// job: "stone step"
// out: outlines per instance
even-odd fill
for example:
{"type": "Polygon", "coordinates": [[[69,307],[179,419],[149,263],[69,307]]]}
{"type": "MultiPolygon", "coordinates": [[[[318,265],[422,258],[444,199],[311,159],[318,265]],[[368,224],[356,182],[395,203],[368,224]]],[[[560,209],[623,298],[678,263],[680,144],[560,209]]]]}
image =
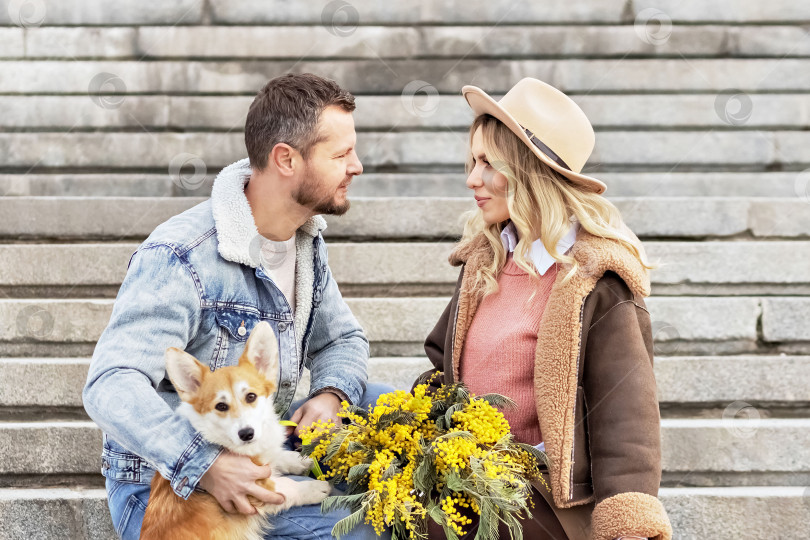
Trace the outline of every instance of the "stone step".
{"type": "Polygon", "coordinates": [[[65,1],[53,0],[41,0],[34,4],[21,4],[9,3],[8,8],[0,11],[0,25],[13,25],[36,29],[43,25],[99,25],[122,24],[198,24],[202,22],[205,5],[205,0],[180,0],[169,4],[155,0],[146,0],[135,4],[124,0],[98,1],[69,0],[65,1]]]}
{"type": "MultiPolygon", "coordinates": [[[[803,487],[777,486],[752,486],[748,487],[718,487],[662,488],[658,495],[666,509],[674,530],[673,540],[687,540],[700,538],[765,538],[806,539],[802,527],[810,518],[809,490],[803,487]]],[[[105,489],[49,488],[0,489],[0,527],[5,531],[7,540],[51,540],[55,538],[69,538],[73,540],[112,540],[117,539],[107,506],[105,489]]]]}
{"type": "MultiPolygon", "coordinates": [[[[806,191],[810,178],[807,173],[785,172],[696,172],[688,173],[627,171],[623,172],[605,172],[598,175],[608,186],[607,196],[611,199],[618,197],[713,197],[776,198],[806,197],[806,191]]],[[[204,177],[195,179],[193,185],[184,186],[178,175],[141,173],[127,174],[118,173],[74,174],[0,174],[0,196],[73,197],[142,197],[209,196],[216,171],[208,171],[204,177]]],[[[417,197],[421,198],[450,197],[470,198],[471,192],[465,185],[466,176],[462,172],[452,173],[363,173],[351,186],[352,201],[356,197],[417,197]]]]}
{"type": "MultiPolygon", "coordinates": [[[[460,0],[438,3],[421,0],[389,9],[379,4],[364,3],[357,9],[345,8],[348,12],[333,13],[339,19],[338,27],[343,27],[342,17],[364,24],[368,21],[392,23],[412,22],[443,24],[453,21],[465,21],[488,24],[495,22],[524,24],[528,22],[548,23],[567,22],[617,22],[628,23],[634,21],[642,11],[651,7],[663,9],[672,21],[694,22],[705,21],[717,22],[790,21],[810,20],[810,9],[779,0],[769,10],[751,1],[735,2],[727,0],[715,3],[708,9],[699,9],[706,5],[696,0],[681,2],[662,2],[658,0],[642,0],[629,6],[617,0],[587,0],[573,5],[559,0],[548,2],[543,7],[521,4],[519,9],[506,0],[476,4],[474,10],[460,0]]],[[[324,23],[324,15],[334,12],[322,9],[323,5],[335,6],[323,0],[310,3],[285,13],[273,13],[261,0],[241,0],[234,2],[216,0],[211,3],[213,20],[217,22],[240,23],[274,22],[282,20],[324,23]]],[[[276,0],[275,6],[288,6],[280,0],[276,0]]]]}
{"type": "Polygon", "coordinates": [[[116,540],[120,538],[116,533],[110,517],[105,490],[98,488],[59,487],[45,488],[0,488],[0,527],[4,532],[4,538],[8,540],[53,540],[59,538],[68,538],[72,540],[116,540]]]}
{"type": "MultiPolygon", "coordinates": [[[[661,266],[651,273],[654,295],[681,295],[700,294],[708,296],[810,294],[806,270],[810,265],[810,241],[700,242],[668,242],[646,241],[644,246],[650,259],[661,266]]],[[[101,243],[74,244],[0,244],[0,292],[9,297],[43,298],[92,297],[115,297],[126,274],[128,262],[139,244],[101,243]]],[[[330,268],[344,296],[403,296],[453,294],[459,270],[448,263],[448,256],[457,244],[450,242],[370,242],[352,243],[330,242],[329,247],[330,268]]]]}
{"type": "Polygon", "coordinates": [[[36,413],[51,414],[72,409],[83,409],[81,394],[87,377],[90,362],[89,358],[0,358],[3,376],[0,386],[0,409],[5,410],[8,417],[16,412],[29,418],[34,418],[36,413]]]}
{"type": "MultiPolygon", "coordinates": [[[[657,354],[712,354],[777,353],[800,354],[808,352],[810,297],[674,297],[658,296],[649,298],[646,303],[651,314],[657,354]]],[[[0,299],[0,319],[9,322],[0,327],[0,342],[9,356],[79,356],[91,354],[95,344],[109,320],[114,299],[0,299]]],[[[377,356],[411,356],[423,354],[423,342],[447,304],[449,297],[414,297],[410,298],[347,298],[346,302],[364,329],[371,344],[371,354],[377,356]]]]}
{"type": "MultiPolygon", "coordinates": [[[[810,237],[810,215],[807,211],[810,191],[802,191],[802,196],[772,199],[735,197],[700,198],[686,197],[642,197],[636,198],[608,197],[621,212],[627,224],[641,239],[805,239],[810,237]]],[[[157,225],[203,201],[203,198],[99,197],[0,197],[0,240],[10,241],[50,239],[92,241],[105,240],[121,241],[145,239],[157,225]]],[[[462,233],[461,214],[474,208],[471,197],[460,198],[352,198],[352,210],[342,217],[328,216],[324,236],[331,241],[345,239],[369,241],[375,239],[397,240],[416,239],[455,241],[462,233]]],[[[806,189],[810,176],[805,176],[800,184],[806,189]]]]}
{"type": "Polygon", "coordinates": [[[210,22],[214,24],[303,24],[328,26],[332,33],[350,35],[358,25],[381,24],[513,24],[539,23],[544,24],[577,23],[616,24],[642,23],[649,17],[644,10],[655,9],[663,22],[682,22],[691,23],[712,22],[738,24],[787,22],[794,23],[810,20],[810,9],[807,5],[786,0],[776,0],[765,5],[754,0],[721,0],[708,5],[699,0],[673,1],[648,0],[636,1],[629,5],[622,0],[582,0],[574,4],[560,0],[547,1],[543,6],[528,4],[515,4],[506,0],[475,3],[472,10],[469,4],[460,0],[450,0],[437,4],[428,0],[420,0],[401,5],[391,5],[365,1],[341,4],[323,0],[291,4],[282,0],[185,0],[167,5],[156,0],[145,0],[136,4],[121,0],[90,1],[74,0],[42,0],[36,10],[28,11],[13,4],[0,14],[0,25],[50,26],[55,25],[138,25],[146,24],[184,25],[210,22]]]}
{"type": "MultiPolygon", "coordinates": [[[[79,131],[94,129],[181,130],[185,132],[200,130],[243,132],[245,116],[254,96],[154,96],[130,95],[118,97],[114,107],[99,106],[99,102],[87,96],[26,96],[0,96],[0,109],[9,112],[0,119],[0,130],[79,131]]],[[[646,130],[711,128],[716,129],[803,129],[810,121],[810,111],[806,106],[806,94],[741,94],[738,98],[727,94],[708,93],[675,95],[663,94],[576,95],[571,98],[579,104],[597,131],[640,129],[646,130]],[[734,106],[743,108],[732,115],[730,108],[734,106]]],[[[356,101],[355,122],[357,131],[424,130],[467,130],[475,116],[461,95],[427,95],[417,98],[407,94],[400,96],[359,96],[356,101]]]]}
{"type": "Polygon", "coordinates": [[[810,516],[810,506],[808,502],[810,488],[802,487],[762,486],[748,487],[662,488],[658,494],[666,509],[674,531],[673,540],[688,540],[714,538],[762,539],[766,538],[807,539],[806,530],[803,526],[810,516]]]}
{"type": "MultiPolygon", "coordinates": [[[[810,405],[810,356],[774,356],[743,355],[739,356],[656,356],[654,364],[661,414],[666,417],[682,417],[688,415],[715,418],[729,416],[736,418],[743,409],[762,418],[804,416],[810,405]]],[[[0,413],[10,419],[60,418],[70,412],[70,418],[85,418],[81,396],[90,363],[90,357],[80,358],[1,358],[0,365],[3,375],[0,385],[0,413]]],[[[369,380],[388,384],[399,390],[409,390],[418,376],[432,367],[425,356],[417,357],[373,357],[369,363],[369,380]]],[[[309,373],[307,369],[297,392],[305,398],[309,387],[309,373]]]]}
{"type": "MultiPolygon", "coordinates": [[[[765,419],[745,416],[750,411],[740,408],[723,418],[701,419],[665,419],[661,421],[663,484],[669,486],[712,485],[806,485],[810,480],[810,453],[805,442],[810,429],[810,419],[765,419]]],[[[23,478],[39,475],[89,475],[100,472],[101,462],[102,431],[91,421],[38,421],[34,422],[0,421],[0,482],[25,486],[23,478]]]]}
{"type": "Polygon", "coordinates": [[[288,72],[313,72],[335,80],[354,94],[400,94],[406,91],[417,93],[413,81],[426,81],[439,93],[456,95],[464,84],[484,85],[489,93],[505,93],[521,79],[530,76],[543,80],[567,93],[718,92],[733,88],[743,92],[796,92],[810,89],[810,58],[786,58],[776,62],[771,58],[719,58],[529,59],[496,59],[442,58],[434,59],[352,59],[233,60],[158,60],[147,62],[132,60],[65,61],[53,60],[0,61],[0,69],[5,75],[0,82],[0,93],[29,94],[87,94],[88,90],[104,107],[114,107],[120,99],[99,99],[101,94],[157,93],[184,94],[237,94],[252,95],[270,79],[288,72]],[[653,70],[657,77],[648,76],[653,70]]]}
{"type": "Polygon", "coordinates": [[[0,453],[2,457],[0,468],[0,478],[6,478],[4,485],[19,484],[9,477],[16,475],[47,475],[70,474],[76,475],[96,473],[100,473],[101,462],[102,432],[93,421],[70,420],[72,421],[42,421],[30,422],[0,421],[0,453]]]}
{"type": "Polygon", "coordinates": [[[45,26],[26,33],[20,28],[0,28],[0,59],[136,59],[146,60],[185,57],[197,59],[372,58],[425,58],[460,57],[467,58],[610,57],[785,57],[806,56],[810,51],[803,28],[794,22],[786,25],[681,25],[669,27],[657,40],[655,33],[645,33],[644,25],[503,25],[481,41],[481,26],[356,26],[350,32],[335,32],[331,26],[227,26],[51,27],[45,26]],[[274,43],[273,47],[256,49],[253,43],[274,43]]]}
{"type": "MultiPolygon", "coordinates": [[[[61,169],[102,169],[111,171],[133,169],[153,169],[179,174],[182,167],[194,167],[195,174],[184,173],[190,178],[184,181],[192,185],[209,171],[217,171],[242,157],[244,153],[244,135],[236,133],[0,133],[0,158],[6,171],[61,169]]],[[[603,131],[596,134],[596,144],[585,172],[592,175],[610,169],[667,169],[714,168],[766,170],[776,167],[799,171],[810,166],[810,157],[805,150],[810,143],[810,131],[603,131]]],[[[371,172],[384,168],[391,172],[442,168],[463,170],[468,143],[466,133],[442,132],[365,132],[357,134],[359,158],[371,172]]]]}

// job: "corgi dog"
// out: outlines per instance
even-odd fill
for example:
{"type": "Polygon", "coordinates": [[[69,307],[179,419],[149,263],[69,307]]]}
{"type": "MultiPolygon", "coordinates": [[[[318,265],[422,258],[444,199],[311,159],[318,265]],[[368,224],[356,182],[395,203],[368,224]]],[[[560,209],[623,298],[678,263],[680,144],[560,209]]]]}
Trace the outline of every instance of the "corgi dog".
{"type": "Polygon", "coordinates": [[[283,449],[285,431],[274,411],[273,400],[279,368],[278,345],[271,326],[263,320],[252,331],[237,365],[224,367],[213,371],[192,356],[177,348],[168,348],[165,354],[167,373],[182,401],[177,410],[209,441],[223,446],[232,453],[248,456],[258,466],[271,465],[272,473],[269,478],[256,481],[261,486],[284,495],[287,499],[281,505],[268,505],[248,495],[258,514],[227,513],[213,496],[207,493],[195,491],[185,500],[175,494],[168,480],[156,472],[151,484],[151,491],[141,530],[140,540],[262,540],[270,529],[267,517],[294,506],[321,503],[332,489],[326,481],[308,479],[300,482],[279,475],[288,474],[302,475],[311,469],[312,461],[296,452],[283,449]]]}

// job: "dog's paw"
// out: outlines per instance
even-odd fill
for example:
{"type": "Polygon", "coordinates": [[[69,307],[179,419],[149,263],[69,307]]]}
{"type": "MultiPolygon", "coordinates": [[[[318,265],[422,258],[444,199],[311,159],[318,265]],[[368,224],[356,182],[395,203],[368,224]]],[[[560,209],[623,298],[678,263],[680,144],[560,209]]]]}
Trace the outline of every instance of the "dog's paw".
{"type": "Polygon", "coordinates": [[[306,482],[306,490],[308,493],[308,504],[316,504],[321,502],[329,496],[332,487],[328,482],[320,480],[311,480],[306,482]]]}
{"type": "Polygon", "coordinates": [[[305,475],[311,470],[314,461],[310,458],[301,456],[298,452],[290,452],[285,454],[284,467],[284,474],[305,475]]]}
{"type": "Polygon", "coordinates": [[[304,474],[308,472],[312,469],[313,463],[313,458],[300,456],[299,459],[301,469],[299,474],[304,474]]]}

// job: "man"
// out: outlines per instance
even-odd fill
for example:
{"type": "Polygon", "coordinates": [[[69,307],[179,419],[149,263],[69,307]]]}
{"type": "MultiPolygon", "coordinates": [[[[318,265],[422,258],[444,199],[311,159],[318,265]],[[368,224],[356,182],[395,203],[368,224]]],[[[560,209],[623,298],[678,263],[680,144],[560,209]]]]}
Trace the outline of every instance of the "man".
{"type": "MultiPolygon", "coordinates": [[[[342,399],[364,406],[391,388],[367,383],[368,340],[341,295],[329,269],[321,231],[327,226],[320,214],[340,215],[348,211],[347,187],[363,169],[355,150],[354,97],[330,80],[309,74],[273,78],[257,95],[246,116],[245,139],[248,157],[225,168],[215,179],[211,198],[158,226],[132,256],[110,320],[95,349],[82,397],[86,411],[103,430],[102,466],[113,524],[123,540],[138,539],[152,477],[156,471],[168,479],[177,495],[186,499],[196,488],[210,492],[227,512],[255,513],[247,494],[274,505],[284,501],[282,496],[259,487],[254,481],[270,475],[270,470],[202,439],[186,420],[173,412],[180,400],[166,376],[163,351],[172,346],[183,349],[214,369],[237,362],[251,329],[263,319],[271,323],[279,340],[280,373],[274,407],[300,426],[335,418],[342,399]],[[291,403],[305,365],[311,372],[310,394],[303,404],[291,403]]],[[[318,504],[291,509],[273,518],[273,538],[327,538],[340,512],[321,515],[318,504]]],[[[356,538],[377,536],[365,525],[352,531],[356,538]]]]}

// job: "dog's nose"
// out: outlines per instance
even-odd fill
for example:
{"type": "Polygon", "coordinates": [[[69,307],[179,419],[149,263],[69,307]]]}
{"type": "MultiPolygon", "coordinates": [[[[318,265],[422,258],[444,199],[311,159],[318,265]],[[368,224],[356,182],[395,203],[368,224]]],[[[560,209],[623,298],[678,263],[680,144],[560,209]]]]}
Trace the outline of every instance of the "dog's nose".
{"type": "Polygon", "coordinates": [[[254,436],[254,432],[253,428],[247,427],[249,428],[244,428],[238,431],[238,435],[241,440],[246,442],[252,440],[253,436],[254,436]]]}

